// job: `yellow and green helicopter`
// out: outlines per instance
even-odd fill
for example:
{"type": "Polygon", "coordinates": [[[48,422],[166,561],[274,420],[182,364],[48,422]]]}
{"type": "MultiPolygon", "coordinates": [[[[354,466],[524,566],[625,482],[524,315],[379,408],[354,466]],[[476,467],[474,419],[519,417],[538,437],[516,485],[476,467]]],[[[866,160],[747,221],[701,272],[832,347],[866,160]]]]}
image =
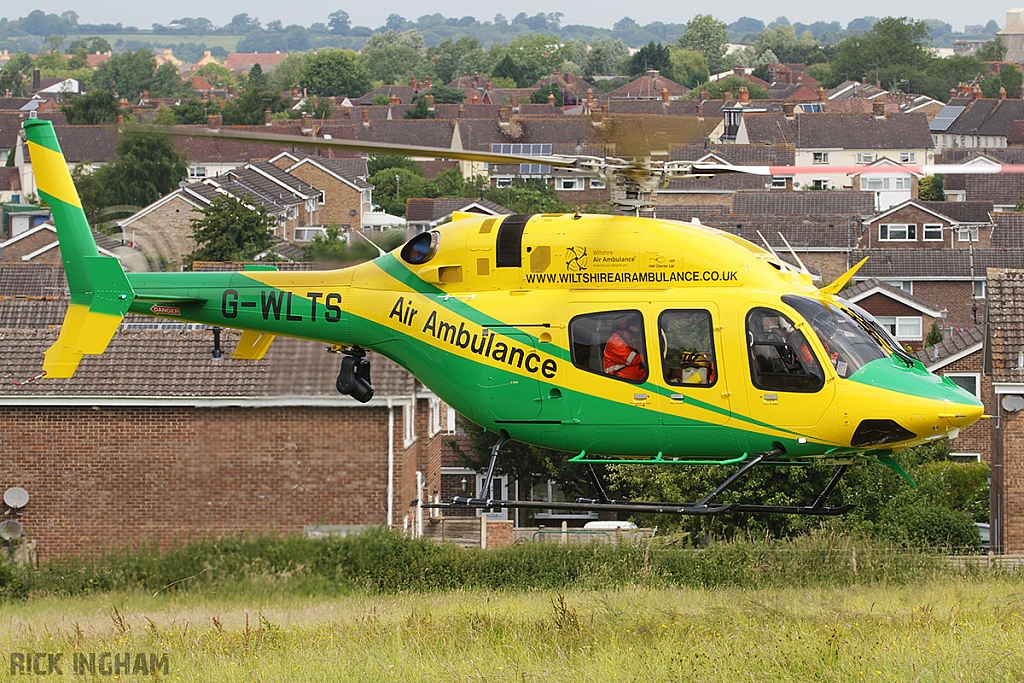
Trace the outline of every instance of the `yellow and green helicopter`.
{"type": "MultiPolygon", "coordinates": [[[[116,259],[100,257],[50,121],[31,119],[23,123],[39,193],[51,206],[72,299],[58,339],[44,356],[44,377],[71,377],[85,354],[102,354],[127,312],[243,330],[234,359],[260,359],[278,334],[323,342],[343,354],[338,391],[365,403],[373,394],[367,349],[396,361],[466,418],[498,434],[487,480],[502,446],[510,440],[577,453],[571,460],[589,466],[599,497],[563,503],[490,500],[483,495],[445,502],[446,507],[531,507],[711,515],[727,511],[836,515],[853,506],[827,506],[827,499],[849,465],[860,460],[881,462],[907,477],[892,457],[894,450],[951,437],[983,416],[982,403],[947,379],[929,373],[866,312],[837,296],[861,263],[825,288],[816,289],[806,268],[790,266],[771,250],[710,227],[630,216],[564,214],[489,216],[456,212],[450,223],[413,237],[402,247],[363,264],[340,270],[285,272],[264,265],[237,272],[187,273],[125,273],[116,259]],[[645,503],[609,499],[592,468],[593,463],[739,465],[739,469],[698,502],[645,503]],[[716,498],[752,467],[833,462],[838,469],[816,499],[801,507],[716,502],[716,498]]],[[[627,202],[640,206],[644,193],[668,177],[704,175],[723,171],[690,164],[658,167],[630,162],[552,158],[542,161],[626,180],[627,202]]],[[[398,151],[460,158],[446,150],[409,147],[398,151]]],[[[465,152],[466,159],[507,162],[515,157],[465,152]]]]}

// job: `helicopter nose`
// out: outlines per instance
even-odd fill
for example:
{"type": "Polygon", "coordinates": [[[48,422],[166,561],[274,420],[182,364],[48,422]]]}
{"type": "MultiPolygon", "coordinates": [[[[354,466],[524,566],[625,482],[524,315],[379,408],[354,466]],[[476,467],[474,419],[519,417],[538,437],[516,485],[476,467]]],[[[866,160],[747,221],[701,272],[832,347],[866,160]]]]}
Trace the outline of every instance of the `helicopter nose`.
{"type": "Polygon", "coordinates": [[[944,422],[948,432],[958,431],[970,425],[982,418],[984,411],[984,406],[976,402],[970,403],[947,400],[944,401],[943,412],[939,413],[938,417],[940,421],[944,422]]]}

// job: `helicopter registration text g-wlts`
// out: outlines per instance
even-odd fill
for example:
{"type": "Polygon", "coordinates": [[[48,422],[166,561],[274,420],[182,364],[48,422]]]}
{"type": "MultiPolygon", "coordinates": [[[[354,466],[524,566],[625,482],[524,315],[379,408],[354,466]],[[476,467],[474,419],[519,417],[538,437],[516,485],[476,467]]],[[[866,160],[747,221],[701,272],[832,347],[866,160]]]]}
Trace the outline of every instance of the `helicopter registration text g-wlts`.
{"type": "MultiPolygon", "coordinates": [[[[741,467],[701,500],[691,503],[642,503],[609,499],[598,483],[599,498],[560,504],[562,508],[707,514],[731,511],[839,514],[852,506],[827,507],[826,499],[849,464],[861,459],[884,463],[902,473],[891,453],[930,440],[952,437],[982,416],[982,404],[950,381],[930,373],[864,311],[836,296],[857,269],[819,290],[805,269],[792,268],[772,252],[734,235],[703,226],[628,216],[566,214],[491,216],[456,213],[449,224],[415,236],[401,248],[366,263],[340,270],[283,272],[264,266],[237,272],[195,273],[125,273],[117,260],[99,255],[50,122],[32,119],[23,124],[40,194],[52,208],[72,299],[59,338],[44,356],[45,377],[71,377],[84,354],[102,354],[126,312],[243,329],[234,358],[260,359],[277,334],[320,341],[344,352],[338,390],[364,402],[373,395],[366,348],[394,360],[465,417],[501,436],[493,454],[509,439],[574,453],[579,463],[730,464],[741,467]],[[812,462],[820,458],[836,463],[836,474],[815,501],[800,507],[715,502],[715,498],[751,467],[812,462]]],[[[528,502],[486,500],[482,495],[443,504],[468,507],[531,506],[528,502]]]]}

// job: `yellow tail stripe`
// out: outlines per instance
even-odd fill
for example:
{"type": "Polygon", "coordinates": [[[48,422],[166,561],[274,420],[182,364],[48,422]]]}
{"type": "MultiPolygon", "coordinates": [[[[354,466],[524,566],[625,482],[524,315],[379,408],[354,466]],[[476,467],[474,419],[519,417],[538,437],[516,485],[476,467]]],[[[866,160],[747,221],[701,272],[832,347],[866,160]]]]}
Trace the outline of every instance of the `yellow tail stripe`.
{"type": "Polygon", "coordinates": [[[30,141],[28,145],[37,186],[38,190],[66,204],[81,208],[81,203],[62,154],[30,141]]]}

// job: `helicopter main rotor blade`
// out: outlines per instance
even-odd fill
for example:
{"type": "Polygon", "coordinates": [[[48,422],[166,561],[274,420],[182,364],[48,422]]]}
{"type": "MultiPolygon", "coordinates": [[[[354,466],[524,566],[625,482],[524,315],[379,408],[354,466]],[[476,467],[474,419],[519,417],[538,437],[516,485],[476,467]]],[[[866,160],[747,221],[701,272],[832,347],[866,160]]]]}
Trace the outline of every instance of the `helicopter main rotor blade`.
{"type": "Polygon", "coordinates": [[[391,154],[414,157],[427,157],[500,164],[515,164],[519,163],[538,164],[566,168],[576,168],[576,160],[570,157],[556,156],[531,156],[459,150],[435,147],[353,140],[326,139],[294,135],[267,133],[255,133],[250,131],[214,130],[173,126],[139,125],[134,129],[142,132],[180,137],[198,137],[250,142],[275,143],[298,147],[326,148],[377,154],[391,154]]]}
{"type": "Polygon", "coordinates": [[[969,166],[954,164],[901,165],[885,166],[834,166],[824,164],[811,166],[794,166],[730,167],[734,169],[763,169],[763,171],[747,171],[764,175],[831,174],[862,175],[878,175],[904,172],[922,175],[976,175],[1019,174],[1024,173],[1024,164],[1007,164],[975,165],[969,166]]]}

